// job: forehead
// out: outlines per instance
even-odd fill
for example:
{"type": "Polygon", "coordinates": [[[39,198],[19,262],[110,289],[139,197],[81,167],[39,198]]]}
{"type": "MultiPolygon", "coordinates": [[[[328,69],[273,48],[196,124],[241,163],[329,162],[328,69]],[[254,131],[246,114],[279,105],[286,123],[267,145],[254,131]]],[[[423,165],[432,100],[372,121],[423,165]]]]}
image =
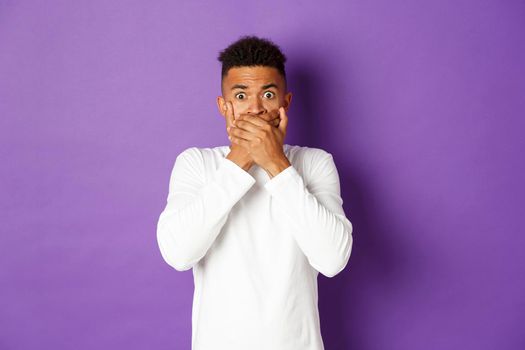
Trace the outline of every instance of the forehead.
{"type": "Polygon", "coordinates": [[[244,66],[242,67],[234,67],[229,69],[227,74],[223,80],[223,84],[227,87],[235,84],[254,85],[253,87],[258,87],[258,85],[262,85],[270,83],[275,83],[282,86],[283,79],[278,70],[274,67],[260,66],[244,66]]]}

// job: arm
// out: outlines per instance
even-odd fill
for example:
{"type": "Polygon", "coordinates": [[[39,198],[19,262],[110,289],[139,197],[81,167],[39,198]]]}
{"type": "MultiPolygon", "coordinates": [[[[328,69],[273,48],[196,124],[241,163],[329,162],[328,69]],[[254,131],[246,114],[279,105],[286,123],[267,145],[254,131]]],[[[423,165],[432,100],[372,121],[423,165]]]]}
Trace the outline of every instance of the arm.
{"type": "Polygon", "coordinates": [[[268,181],[264,186],[270,193],[283,219],[288,221],[290,225],[294,229],[292,233],[301,250],[303,251],[312,267],[327,277],[333,277],[344,269],[349,259],[353,242],[352,232],[353,228],[351,223],[346,217],[342,206],[343,201],[340,195],[340,186],[338,173],[332,155],[324,151],[320,153],[322,158],[314,167],[311,174],[312,180],[307,189],[301,176],[292,165],[287,168],[268,181]]]}
{"type": "Polygon", "coordinates": [[[157,226],[157,240],[162,256],[167,263],[178,271],[183,271],[192,268],[207,252],[227,220],[230,210],[251,187],[256,181],[251,175],[232,161],[226,158],[221,158],[218,166],[209,182],[205,184],[204,175],[204,161],[201,153],[195,146],[187,149],[177,157],[171,173],[166,207],[160,215],[157,226]]]}

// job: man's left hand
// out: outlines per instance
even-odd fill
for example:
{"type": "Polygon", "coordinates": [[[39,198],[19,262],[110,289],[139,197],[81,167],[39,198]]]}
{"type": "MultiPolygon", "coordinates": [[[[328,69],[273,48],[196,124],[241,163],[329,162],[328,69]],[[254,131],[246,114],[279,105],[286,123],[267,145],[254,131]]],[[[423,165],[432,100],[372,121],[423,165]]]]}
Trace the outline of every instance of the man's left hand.
{"type": "Polygon", "coordinates": [[[244,114],[235,120],[235,124],[230,131],[231,141],[238,144],[246,149],[251,156],[254,162],[266,170],[270,177],[273,177],[291,165],[284,152],[283,147],[288,122],[288,118],[283,107],[279,107],[280,120],[279,124],[276,128],[269,122],[259,116],[244,114]]]}

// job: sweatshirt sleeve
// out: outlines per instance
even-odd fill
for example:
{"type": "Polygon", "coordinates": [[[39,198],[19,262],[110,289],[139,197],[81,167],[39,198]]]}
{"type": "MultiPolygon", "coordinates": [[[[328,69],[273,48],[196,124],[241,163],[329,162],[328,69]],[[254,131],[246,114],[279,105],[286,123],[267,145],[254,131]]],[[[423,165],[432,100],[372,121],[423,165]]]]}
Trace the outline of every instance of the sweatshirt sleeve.
{"type": "Polygon", "coordinates": [[[320,161],[315,163],[310,175],[312,179],[309,183],[307,188],[302,177],[295,168],[291,165],[265,183],[264,187],[271,195],[284,220],[288,221],[297,244],[306,256],[311,266],[327,277],[333,277],[343,270],[347,264],[350,256],[353,243],[352,231],[353,226],[346,216],[342,206],[343,201],[340,195],[340,187],[339,176],[332,155],[326,151],[322,151],[320,161]]]}
{"type": "Polygon", "coordinates": [[[205,184],[204,161],[201,151],[195,147],[191,147],[182,152],[176,159],[170,177],[167,203],[158,220],[157,227],[157,240],[163,259],[176,270],[183,271],[192,268],[207,252],[227,220],[230,210],[252,186],[257,181],[251,175],[232,161],[226,158],[221,158],[218,167],[205,184]]]}

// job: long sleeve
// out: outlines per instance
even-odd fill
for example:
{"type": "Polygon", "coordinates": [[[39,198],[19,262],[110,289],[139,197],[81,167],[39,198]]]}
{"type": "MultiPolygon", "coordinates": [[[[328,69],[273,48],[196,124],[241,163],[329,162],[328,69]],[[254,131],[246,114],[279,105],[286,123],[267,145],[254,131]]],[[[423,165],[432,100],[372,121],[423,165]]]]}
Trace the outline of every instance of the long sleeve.
{"type": "Polygon", "coordinates": [[[264,186],[270,193],[276,205],[284,220],[287,220],[294,229],[292,233],[298,245],[306,256],[311,266],[327,277],[332,277],[342,271],[347,264],[350,256],[353,243],[352,233],[353,229],[351,222],[347,219],[342,205],[343,201],[340,195],[340,189],[339,176],[332,155],[322,150],[320,161],[316,161],[310,173],[312,179],[309,183],[307,188],[302,177],[292,165],[287,168],[269,180],[264,186]]]}
{"type": "Polygon", "coordinates": [[[232,161],[226,158],[221,158],[218,166],[209,181],[205,183],[205,171],[203,155],[197,147],[191,147],[184,151],[177,157],[171,173],[166,207],[159,216],[157,227],[157,240],[162,256],[167,263],[178,271],[182,271],[190,269],[206,254],[225,223],[232,208],[252,186],[257,181],[251,175],[232,161]]]}

